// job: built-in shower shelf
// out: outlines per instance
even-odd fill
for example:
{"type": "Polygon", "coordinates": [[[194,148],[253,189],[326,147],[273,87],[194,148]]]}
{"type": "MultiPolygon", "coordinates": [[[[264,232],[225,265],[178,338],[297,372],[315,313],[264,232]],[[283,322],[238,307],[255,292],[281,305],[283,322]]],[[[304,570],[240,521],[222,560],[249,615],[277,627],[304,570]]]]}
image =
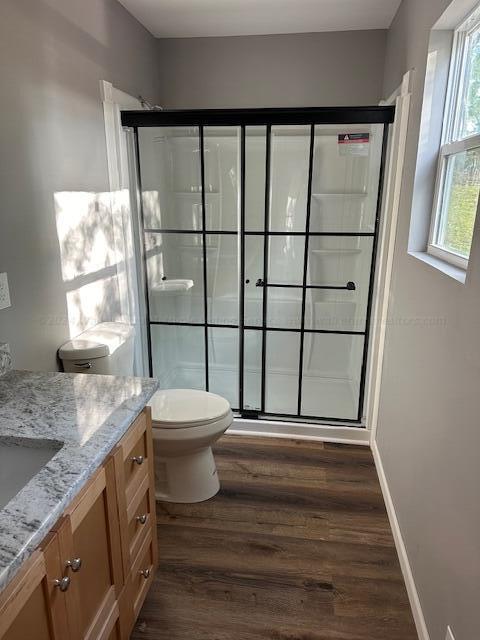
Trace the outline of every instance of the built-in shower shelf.
{"type": "MultiPolygon", "coordinates": [[[[347,300],[314,300],[313,303],[316,306],[324,306],[326,307],[331,306],[346,305],[350,306],[355,305],[356,307],[356,304],[354,300],[349,299],[347,300]]],[[[349,293],[354,293],[351,291],[349,291],[349,293]]]]}
{"type": "Polygon", "coordinates": [[[194,287],[194,281],[191,279],[169,279],[171,280],[166,280],[156,285],[152,285],[150,289],[152,293],[176,293],[188,291],[194,287]]]}
{"type": "Polygon", "coordinates": [[[312,193],[312,196],[316,198],[363,198],[367,197],[368,193],[362,192],[320,192],[316,193],[312,193]]]}
{"type": "Polygon", "coordinates": [[[310,253],[317,255],[354,255],[362,253],[361,249],[353,249],[346,248],[332,249],[316,249],[310,250],[310,253]]]}
{"type": "MultiPolygon", "coordinates": [[[[172,191],[173,195],[181,197],[191,196],[190,197],[196,196],[200,196],[201,198],[202,192],[203,191],[172,191]]],[[[210,195],[220,195],[220,191],[205,191],[205,196],[210,195]]]]}
{"type": "MultiPolygon", "coordinates": [[[[187,248],[190,252],[190,250],[195,249],[201,251],[203,251],[203,246],[199,245],[187,244],[183,244],[178,247],[182,250],[187,248]]],[[[216,245],[206,245],[206,250],[218,250],[220,246],[216,245]]]]}

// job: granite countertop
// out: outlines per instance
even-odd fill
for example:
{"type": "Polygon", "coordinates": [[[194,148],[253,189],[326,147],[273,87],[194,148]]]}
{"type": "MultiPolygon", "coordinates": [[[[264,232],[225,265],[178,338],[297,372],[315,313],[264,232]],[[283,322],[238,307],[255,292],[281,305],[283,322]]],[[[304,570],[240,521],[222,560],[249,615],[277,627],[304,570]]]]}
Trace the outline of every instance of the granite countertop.
{"type": "Polygon", "coordinates": [[[15,371],[9,371],[0,377],[0,442],[17,443],[12,438],[31,440],[28,445],[41,448],[49,444],[58,449],[50,460],[0,512],[0,591],[4,587],[45,536],[74,497],[99,466],[149,400],[158,387],[156,379],[95,375],[15,371]]]}

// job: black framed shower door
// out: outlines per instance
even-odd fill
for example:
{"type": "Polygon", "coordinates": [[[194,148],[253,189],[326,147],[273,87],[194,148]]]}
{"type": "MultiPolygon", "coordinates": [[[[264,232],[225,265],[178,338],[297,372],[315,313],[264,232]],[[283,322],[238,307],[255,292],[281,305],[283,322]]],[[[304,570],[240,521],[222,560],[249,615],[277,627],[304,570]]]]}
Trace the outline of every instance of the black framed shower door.
{"type": "Polygon", "coordinates": [[[270,109],[122,112],[122,124],[134,130],[143,237],[150,374],[160,378],[162,388],[177,387],[203,388],[225,396],[241,416],[362,424],[383,176],[388,129],[394,115],[393,107],[361,107],[357,108],[270,109]]]}

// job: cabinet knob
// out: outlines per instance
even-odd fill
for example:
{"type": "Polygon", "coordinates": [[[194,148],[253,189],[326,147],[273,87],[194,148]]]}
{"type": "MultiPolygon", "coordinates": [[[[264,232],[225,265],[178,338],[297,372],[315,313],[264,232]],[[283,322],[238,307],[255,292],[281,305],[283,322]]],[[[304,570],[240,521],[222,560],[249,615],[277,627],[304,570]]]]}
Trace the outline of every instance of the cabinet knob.
{"type": "Polygon", "coordinates": [[[144,457],[141,455],[137,456],[135,456],[131,458],[132,463],[135,463],[139,465],[142,465],[144,461],[144,457]]]}
{"type": "Polygon", "coordinates": [[[150,569],[147,568],[147,569],[142,570],[139,572],[144,578],[146,581],[150,576],[150,569]]]}
{"type": "Polygon", "coordinates": [[[66,567],[71,569],[74,572],[78,572],[82,566],[82,562],[81,558],[78,557],[73,559],[66,562],[66,567]]]}
{"type": "Polygon", "coordinates": [[[144,525],[146,523],[148,516],[148,514],[144,514],[137,516],[136,519],[141,525],[144,525]]]}
{"type": "Polygon", "coordinates": [[[62,578],[54,580],[54,585],[55,587],[60,589],[61,592],[66,592],[68,589],[70,585],[71,580],[70,577],[66,576],[62,578]]]}

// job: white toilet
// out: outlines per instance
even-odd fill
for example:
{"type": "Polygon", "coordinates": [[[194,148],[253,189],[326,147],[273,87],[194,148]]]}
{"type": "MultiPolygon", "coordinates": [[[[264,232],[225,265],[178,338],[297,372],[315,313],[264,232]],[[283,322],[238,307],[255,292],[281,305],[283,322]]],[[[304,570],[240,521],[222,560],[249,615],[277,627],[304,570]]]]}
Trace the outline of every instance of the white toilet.
{"type": "MultiPolygon", "coordinates": [[[[183,503],[201,502],[214,496],[220,488],[216,467],[211,447],[233,422],[233,415],[228,401],[215,394],[197,390],[175,389],[156,391],[149,403],[152,413],[155,456],[156,496],[158,500],[183,503]]],[[[134,331],[129,324],[106,322],[97,325],[62,345],[59,350],[65,372],[119,375],[133,375],[134,331]]]]}
{"type": "Polygon", "coordinates": [[[60,347],[58,353],[63,365],[64,371],[69,372],[129,376],[133,375],[134,353],[134,330],[131,325],[118,322],[103,322],[85,331],[75,338],[67,342],[60,347]]]}
{"type": "Polygon", "coordinates": [[[153,433],[155,454],[156,498],[163,501],[182,503],[192,503],[204,501],[214,496],[220,487],[217,471],[211,447],[233,422],[233,415],[228,401],[218,395],[204,391],[183,389],[157,391],[149,402],[152,411],[153,433]]]}

